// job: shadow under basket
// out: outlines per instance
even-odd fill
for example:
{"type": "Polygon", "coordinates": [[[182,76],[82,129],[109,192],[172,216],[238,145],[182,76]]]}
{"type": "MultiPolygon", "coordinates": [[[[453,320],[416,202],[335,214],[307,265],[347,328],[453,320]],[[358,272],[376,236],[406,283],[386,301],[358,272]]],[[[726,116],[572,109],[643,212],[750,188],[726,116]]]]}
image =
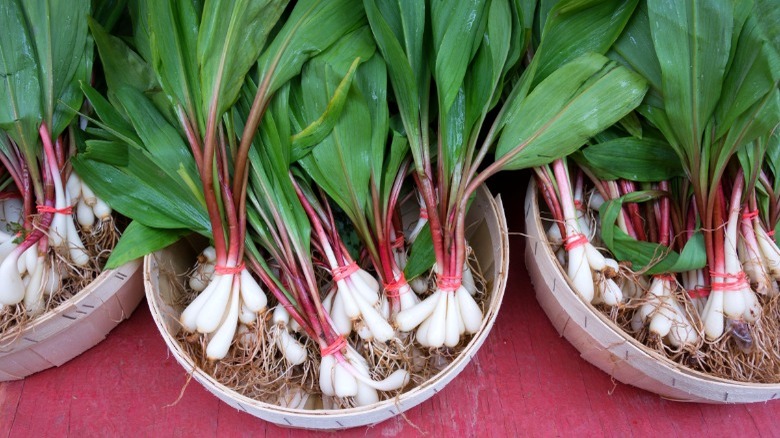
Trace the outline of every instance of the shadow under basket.
{"type": "Polygon", "coordinates": [[[255,400],[240,394],[220,383],[195,365],[194,361],[184,351],[175,337],[180,329],[178,318],[183,308],[179,305],[174,305],[176,289],[171,285],[185,281],[183,274],[192,267],[200,248],[195,248],[185,239],[170,247],[145,258],[144,277],[147,297],[153,317],[169,349],[178,362],[202,385],[210,392],[234,408],[282,426],[312,429],[341,429],[379,423],[403,412],[421,403],[439,391],[465,368],[485,340],[492,327],[502,300],[506,283],[509,255],[508,237],[504,213],[500,198],[494,199],[484,185],[479,191],[467,217],[467,238],[480,264],[489,289],[482,326],[455,360],[432,378],[394,398],[367,406],[336,410],[307,410],[286,408],[255,400]]]}
{"type": "Polygon", "coordinates": [[[20,330],[14,328],[0,338],[0,381],[17,380],[54,366],[59,366],[74,358],[102,341],[113,328],[130,316],[143,297],[141,269],[141,259],[123,265],[117,269],[105,271],[86,287],[59,306],[29,322],[20,330]]]}
{"type": "Polygon", "coordinates": [[[687,368],[665,357],[634,339],[589,303],[585,303],[573,289],[571,282],[550,248],[540,214],[538,190],[533,180],[528,187],[525,203],[525,223],[527,236],[525,255],[526,264],[536,293],[537,300],[559,333],[572,343],[584,359],[623,383],[635,386],[675,401],[710,403],[743,403],[767,401],[780,397],[780,384],[764,384],[740,382],[720,378],[687,368]]]}

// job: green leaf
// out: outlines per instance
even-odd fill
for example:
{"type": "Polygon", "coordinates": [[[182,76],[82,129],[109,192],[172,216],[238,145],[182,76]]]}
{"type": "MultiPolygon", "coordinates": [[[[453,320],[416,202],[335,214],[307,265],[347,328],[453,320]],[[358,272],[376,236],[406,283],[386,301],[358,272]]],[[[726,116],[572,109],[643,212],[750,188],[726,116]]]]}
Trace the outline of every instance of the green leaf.
{"type": "Polygon", "coordinates": [[[404,270],[404,274],[407,280],[411,280],[430,271],[436,261],[430,228],[429,224],[426,224],[420,232],[410,248],[410,254],[404,270]]]}
{"type": "Polygon", "coordinates": [[[82,90],[101,121],[96,123],[110,132],[113,136],[137,147],[141,148],[141,141],[136,134],[131,123],[123,117],[121,113],[114,108],[99,92],[86,83],[82,83],[82,90]]]}
{"type": "Polygon", "coordinates": [[[96,159],[104,163],[119,166],[123,166],[127,165],[129,159],[126,145],[121,142],[91,139],[93,140],[86,140],[86,147],[84,153],[89,154],[96,159]]]}
{"type": "Polygon", "coordinates": [[[650,27],[663,78],[662,87],[664,107],[676,139],[689,156],[701,147],[700,143],[706,126],[714,112],[720,96],[729,57],[733,28],[733,3],[729,0],[694,0],[683,2],[657,1],[648,1],[650,27]]]}
{"type": "MultiPolygon", "coordinates": [[[[57,138],[68,122],[56,123],[61,129],[55,130],[54,116],[60,101],[75,81],[88,79],[88,77],[75,78],[77,72],[87,73],[81,64],[85,62],[84,56],[87,51],[88,33],[87,22],[90,6],[90,0],[75,0],[66,2],[55,0],[25,0],[22,4],[30,29],[30,35],[35,47],[40,81],[41,101],[43,120],[50,128],[52,138],[57,138]]],[[[76,114],[70,113],[71,118],[76,114]]]]}
{"type": "MultiPolygon", "coordinates": [[[[752,106],[766,95],[767,91],[775,88],[780,77],[780,56],[768,37],[764,34],[763,29],[759,24],[759,18],[752,14],[747,19],[737,42],[733,60],[724,81],[723,88],[715,115],[718,127],[714,138],[720,138],[730,129],[740,115],[744,113],[752,106]]],[[[780,26],[780,22],[773,25],[780,26]]]]}
{"type": "Polygon", "coordinates": [[[602,240],[616,259],[631,262],[631,268],[635,271],[642,271],[649,275],[656,274],[688,271],[701,268],[706,265],[706,254],[702,232],[696,232],[683,248],[682,253],[678,253],[664,246],[654,243],[634,240],[614,224],[625,202],[645,202],[663,196],[663,192],[649,191],[637,191],[607,202],[602,205],[599,214],[602,220],[602,240]]]}
{"type": "Polygon", "coordinates": [[[92,0],[92,15],[102,27],[110,31],[122,16],[127,6],[128,0],[92,0]]]}
{"type": "Polygon", "coordinates": [[[423,38],[425,26],[425,1],[408,1],[402,5],[392,0],[363,0],[366,14],[379,49],[386,62],[389,75],[398,107],[415,162],[421,161],[422,135],[419,119],[421,105],[427,100],[423,95],[427,83],[426,62],[423,58],[423,38]]]}
{"type": "Polygon", "coordinates": [[[304,63],[325,50],[346,35],[360,28],[365,22],[364,10],[353,0],[302,0],[297,2],[289,17],[258,61],[261,81],[268,80],[268,92],[273,93],[300,72],[304,63]]]}
{"type": "Polygon", "coordinates": [[[191,0],[160,1],[142,0],[139,6],[141,15],[136,26],[136,38],[141,38],[139,48],[143,49],[145,32],[144,25],[148,26],[148,41],[151,58],[147,58],[152,64],[157,74],[158,81],[175,106],[180,106],[193,124],[203,129],[205,122],[201,107],[203,106],[200,84],[197,53],[198,37],[198,23],[196,13],[191,0]]]}
{"type": "MultiPolygon", "coordinates": [[[[347,214],[354,221],[363,216],[368,202],[368,190],[371,173],[371,143],[366,140],[372,137],[371,119],[368,107],[362,97],[353,91],[351,96],[346,100],[341,116],[334,125],[332,131],[314,148],[310,154],[301,160],[301,164],[311,176],[347,214]]],[[[316,63],[304,71],[304,95],[312,102],[314,113],[318,110],[314,101],[319,100],[320,107],[327,104],[327,96],[335,92],[334,85],[338,83],[334,73],[325,65],[318,69],[316,63]],[[322,88],[318,94],[316,88],[322,88]]]]}
{"type": "MultiPolygon", "coordinates": [[[[324,140],[327,135],[332,131],[341,114],[347,100],[347,96],[356,70],[359,64],[360,58],[354,60],[352,66],[333,92],[332,96],[326,105],[322,113],[317,119],[313,121],[305,128],[292,137],[292,144],[293,152],[291,160],[296,161],[306,155],[312,147],[324,140]]],[[[310,95],[306,93],[306,101],[310,101],[310,95]]]]}
{"type": "Polygon", "coordinates": [[[178,178],[177,172],[181,164],[194,179],[199,180],[199,175],[195,161],[190,152],[188,144],[184,141],[177,130],[172,126],[166,120],[145,96],[133,88],[123,87],[116,92],[146,150],[155,162],[174,180],[178,178]]]}
{"type": "Polygon", "coordinates": [[[191,234],[189,230],[164,229],[150,228],[134,220],[123,232],[122,237],[112,252],[106,264],[106,269],[115,269],[131,261],[142,257],[164,248],[176,242],[186,235],[191,234]]]}
{"type": "Polygon", "coordinates": [[[647,89],[646,83],[638,75],[598,54],[587,54],[563,66],[542,82],[524,99],[516,101],[517,109],[509,111],[512,115],[507,122],[496,149],[496,160],[501,159],[506,155],[510,156],[505,168],[510,169],[526,168],[545,164],[576,150],[589,138],[618,121],[636,107],[641,101],[647,89]]]}
{"type": "Polygon", "coordinates": [[[588,52],[604,54],[612,45],[621,33],[634,11],[639,0],[562,0],[555,4],[548,16],[539,46],[534,57],[537,67],[534,82],[536,85],[563,65],[588,52]]]}
{"type": "Polygon", "coordinates": [[[136,53],[122,40],[107,33],[105,29],[98,23],[90,18],[89,23],[92,35],[99,52],[107,86],[111,90],[118,90],[123,87],[130,87],[142,92],[157,102],[157,107],[161,109],[170,109],[170,103],[165,96],[160,95],[160,87],[154,72],[149,64],[136,53]]]}
{"type": "Polygon", "coordinates": [[[201,91],[205,115],[212,109],[219,117],[236,101],[245,76],[251,66],[255,64],[268,36],[287,5],[287,0],[206,0],[204,7],[197,43],[197,59],[200,67],[201,91]]]}
{"type": "Polygon", "coordinates": [[[143,152],[131,147],[128,151],[128,161],[126,166],[117,166],[104,163],[107,159],[89,153],[81,153],[71,159],[76,172],[93,190],[96,194],[124,216],[137,220],[150,227],[170,229],[189,229],[209,237],[212,230],[204,206],[188,201],[191,197],[189,190],[181,187],[182,183],[169,177],[143,152]]]}
{"type": "Polygon", "coordinates": [[[582,157],[588,166],[592,168],[600,178],[609,180],[622,179],[644,182],[651,182],[667,180],[679,176],[685,175],[675,151],[664,141],[649,138],[641,139],[629,137],[612,140],[586,147],[581,151],[582,157]]]}
{"type": "Polygon", "coordinates": [[[34,46],[27,29],[23,12],[18,1],[0,1],[0,62],[0,129],[6,130],[25,155],[35,155],[38,136],[38,126],[41,120],[41,89],[38,77],[34,46]]]}
{"type": "Polygon", "coordinates": [[[467,69],[472,57],[476,52],[480,44],[484,26],[483,18],[486,1],[481,0],[445,2],[436,1],[431,2],[430,17],[432,32],[432,40],[435,59],[433,71],[438,93],[440,111],[448,111],[455,101],[463,82],[467,69]]]}

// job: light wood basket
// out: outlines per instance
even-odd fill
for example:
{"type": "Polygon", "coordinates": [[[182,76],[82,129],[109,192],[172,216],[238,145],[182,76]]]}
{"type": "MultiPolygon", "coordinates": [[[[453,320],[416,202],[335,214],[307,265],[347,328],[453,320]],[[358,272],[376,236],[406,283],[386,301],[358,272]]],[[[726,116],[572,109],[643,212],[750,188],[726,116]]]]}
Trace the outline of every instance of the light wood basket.
{"type": "Polygon", "coordinates": [[[142,263],[140,259],[124,265],[118,269],[105,271],[86,287],[61,305],[37,318],[19,330],[11,330],[0,338],[0,381],[17,380],[54,366],[59,366],[79,355],[102,341],[113,328],[130,316],[143,297],[141,267],[142,263]]]}
{"type": "Polygon", "coordinates": [[[762,384],[744,383],[718,378],[688,368],[674,362],[642,344],[626,333],[589,303],[585,303],[572,288],[572,284],[550,248],[540,214],[538,191],[533,180],[528,187],[525,204],[525,222],[527,237],[525,256],[526,264],[536,292],[537,299],[559,333],[572,343],[584,359],[623,383],[641,388],[671,400],[708,403],[744,403],[765,401],[778,398],[780,394],[780,384],[762,384]]]}
{"type": "Polygon", "coordinates": [[[171,285],[185,280],[182,274],[192,267],[198,251],[185,240],[145,258],[144,277],[147,297],[153,317],[171,353],[187,372],[191,372],[193,377],[210,392],[232,407],[260,418],[283,426],[313,429],[342,429],[378,423],[397,415],[419,404],[434,395],[461,372],[477,352],[491,330],[501,303],[506,284],[509,256],[508,236],[504,212],[500,198],[493,199],[486,187],[481,187],[467,217],[467,236],[490,287],[489,302],[482,325],[461,354],[443,370],[425,383],[406,392],[396,398],[363,407],[340,410],[321,410],[313,411],[285,408],[258,401],[239,394],[225,386],[197,367],[175,339],[180,329],[178,318],[183,308],[173,304],[176,291],[171,285]]]}

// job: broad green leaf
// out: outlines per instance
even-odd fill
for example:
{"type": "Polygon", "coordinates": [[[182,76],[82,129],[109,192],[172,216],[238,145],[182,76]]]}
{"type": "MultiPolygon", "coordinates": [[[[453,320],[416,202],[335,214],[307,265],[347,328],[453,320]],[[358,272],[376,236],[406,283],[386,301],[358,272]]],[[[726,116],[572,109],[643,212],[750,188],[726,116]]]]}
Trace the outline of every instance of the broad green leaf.
{"type": "Polygon", "coordinates": [[[684,272],[704,267],[706,263],[706,254],[703,235],[697,231],[684,247],[682,253],[678,253],[664,246],[650,242],[637,241],[618,228],[615,224],[618,215],[621,211],[622,205],[627,202],[645,202],[663,196],[663,192],[649,191],[637,191],[613,200],[608,201],[601,206],[599,214],[602,222],[602,240],[616,259],[630,262],[632,270],[645,272],[647,274],[655,274],[677,272],[684,272]]]}
{"type": "Polygon", "coordinates": [[[118,111],[96,90],[86,83],[82,83],[82,90],[92,106],[95,112],[100,119],[98,125],[109,131],[118,139],[120,139],[139,148],[141,147],[141,141],[136,134],[134,129],[131,123],[123,117],[122,113],[118,111]]]}
{"type": "Polygon", "coordinates": [[[626,179],[634,181],[647,182],[661,181],[684,175],[680,162],[674,150],[664,141],[649,138],[641,139],[630,137],[626,137],[595,144],[582,149],[581,153],[584,160],[595,172],[601,179],[626,179]]]}
{"type": "Polygon", "coordinates": [[[429,224],[426,224],[418,235],[412,245],[407,263],[404,270],[404,274],[407,280],[411,280],[429,271],[436,261],[434,251],[431,232],[429,224]]]}
{"type": "Polygon", "coordinates": [[[260,69],[260,83],[268,79],[268,92],[272,93],[299,73],[304,63],[329,47],[341,38],[365,24],[365,17],[363,9],[359,7],[359,2],[355,0],[302,0],[297,2],[289,17],[278,33],[258,61],[260,69]]]}
{"type": "Polygon", "coordinates": [[[123,215],[151,227],[169,229],[188,229],[210,237],[211,227],[204,206],[187,200],[193,198],[187,189],[180,180],[171,178],[142,151],[130,146],[128,150],[127,166],[116,166],[104,163],[104,158],[93,156],[99,151],[90,151],[76,155],[71,161],[76,172],[93,190],[99,197],[107,202],[117,211],[123,215]]]}
{"type": "Polygon", "coordinates": [[[432,41],[435,58],[433,71],[437,89],[440,111],[449,111],[456,99],[463,82],[469,63],[479,47],[484,29],[483,19],[486,1],[482,0],[447,2],[435,1],[431,2],[430,17],[432,32],[432,41]]]}
{"type": "MultiPolygon", "coordinates": [[[[149,64],[136,53],[130,49],[124,41],[111,35],[95,20],[90,19],[89,23],[92,35],[99,52],[107,86],[111,90],[118,90],[125,86],[133,88],[144,93],[155,101],[158,100],[159,84],[149,64]]],[[[157,108],[171,107],[169,101],[163,96],[159,96],[161,101],[157,108]]]]}
{"type": "Polygon", "coordinates": [[[106,269],[116,269],[124,264],[171,245],[190,233],[190,230],[163,229],[151,228],[133,220],[123,232],[122,237],[112,252],[106,264],[106,269]]]}
{"type": "Polygon", "coordinates": [[[545,23],[541,42],[534,57],[537,67],[534,83],[537,84],[563,65],[588,52],[604,54],[612,45],[621,33],[636,7],[639,0],[561,0],[552,8],[545,23]]]}
{"type": "MultiPolygon", "coordinates": [[[[53,129],[55,112],[60,104],[59,101],[72,85],[77,72],[87,73],[80,67],[85,60],[84,56],[87,51],[88,36],[87,19],[90,7],[90,0],[59,1],[55,0],[26,0],[21,2],[30,28],[30,36],[35,46],[38,68],[43,120],[51,129],[51,138],[57,138],[62,131],[53,129]]],[[[69,123],[56,124],[63,129],[69,123]]]]}
{"type": "Polygon", "coordinates": [[[131,44],[137,53],[144,59],[151,64],[151,60],[153,59],[150,39],[151,35],[149,23],[150,19],[149,12],[148,0],[128,0],[128,10],[132,23],[132,34],[131,44]]]}
{"type": "Polygon", "coordinates": [[[179,166],[184,166],[188,174],[199,181],[197,167],[187,144],[182,138],[177,130],[173,127],[167,121],[144,95],[132,88],[125,87],[116,91],[134,127],[146,150],[158,165],[173,179],[177,179],[179,166]]]}
{"type": "Polygon", "coordinates": [[[663,101],[661,95],[661,73],[660,66],[653,43],[648,16],[647,6],[645,2],[640,2],[630,20],[625,27],[623,32],[613,45],[608,56],[635,71],[648,81],[650,89],[645,98],[645,104],[658,108],[663,108],[663,101]]]}
{"type": "MultiPolygon", "coordinates": [[[[737,118],[766,95],[767,91],[776,87],[780,74],[780,55],[760,26],[758,17],[750,15],[745,23],[736,46],[735,55],[725,79],[723,88],[715,115],[718,127],[714,137],[719,138],[725,135],[737,118]]],[[[780,26],[780,22],[773,25],[780,26]]]]}
{"type": "Polygon", "coordinates": [[[388,72],[399,111],[415,162],[421,162],[422,133],[420,123],[420,105],[426,100],[421,96],[425,89],[426,71],[422,48],[425,23],[425,2],[412,0],[404,2],[402,6],[390,0],[363,0],[366,14],[379,49],[387,64],[388,72]]]}
{"type": "Polygon", "coordinates": [[[1,0],[0,5],[0,63],[0,128],[8,132],[8,134],[26,155],[35,155],[38,135],[38,127],[41,121],[41,86],[39,82],[35,49],[25,23],[25,18],[19,2],[12,0],[1,0]]]}
{"type": "Polygon", "coordinates": [[[214,110],[220,117],[237,99],[245,76],[251,66],[255,64],[269,34],[284,10],[288,0],[206,0],[197,40],[197,58],[200,69],[200,81],[204,115],[214,110]]]}
{"type": "Polygon", "coordinates": [[[349,34],[309,62],[302,76],[301,92],[295,94],[293,107],[301,110],[299,123],[308,125],[293,136],[293,161],[302,157],[310,148],[324,139],[330,132],[340,116],[349,93],[355,73],[360,63],[372,57],[375,48],[368,26],[363,27],[349,34]],[[326,90],[325,65],[329,71],[342,78],[334,90],[326,90]],[[305,153],[297,152],[297,150],[305,151],[305,153]]]}
{"type": "MultiPolygon", "coordinates": [[[[313,148],[311,153],[301,160],[301,164],[312,177],[347,214],[353,221],[362,216],[368,201],[368,190],[371,173],[371,143],[366,140],[372,137],[371,119],[367,105],[360,95],[354,92],[346,101],[341,115],[326,138],[313,148]]],[[[328,96],[335,92],[338,77],[324,65],[320,69],[315,63],[304,74],[304,84],[311,84],[303,90],[310,101],[319,100],[320,106],[324,108],[327,103],[328,96]],[[322,88],[319,97],[316,88],[322,88]]]]}
{"type": "Polygon", "coordinates": [[[191,120],[195,124],[203,130],[205,121],[201,108],[203,104],[200,85],[197,54],[198,24],[196,13],[191,0],[156,1],[152,0],[137,0],[139,4],[135,26],[135,33],[137,49],[153,66],[160,84],[165,92],[172,100],[174,104],[180,106],[191,120]],[[146,43],[150,54],[144,55],[146,43]],[[148,41],[146,38],[148,26],[148,41]]]}
{"type": "Polygon", "coordinates": [[[465,127],[469,132],[497,102],[497,98],[501,95],[500,82],[506,70],[509,53],[512,49],[511,32],[515,31],[511,19],[511,9],[508,1],[497,0],[491,2],[487,14],[487,21],[485,31],[481,39],[481,44],[466,75],[464,82],[464,87],[466,94],[466,119],[465,127]]]}
{"type": "Polygon", "coordinates": [[[95,159],[107,164],[118,166],[126,166],[128,162],[128,152],[125,144],[121,142],[103,140],[91,139],[86,141],[86,146],[84,153],[88,154],[95,159]]]}
{"type": "Polygon", "coordinates": [[[526,168],[548,163],[559,157],[567,155],[580,147],[589,138],[620,120],[640,103],[647,89],[646,83],[638,75],[598,54],[587,54],[563,66],[538,85],[526,98],[515,103],[518,107],[506,124],[496,149],[497,161],[506,155],[511,156],[506,163],[506,169],[526,168]]]}
{"type": "Polygon", "coordinates": [[[110,31],[121,18],[127,6],[128,0],[92,0],[92,15],[102,27],[110,31]]]}
{"type": "Polygon", "coordinates": [[[701,139],[706,126],[714,112],[720,96],[731,46],[733,18],[733,3],[729,0],[694,0],[683,2],[673,2],[650,0],[648,4],[651,32],[662,75],[662,90],[664,98],[664,107],[677,141],[687,151],[698,150],[701,146],[701,139]]]}

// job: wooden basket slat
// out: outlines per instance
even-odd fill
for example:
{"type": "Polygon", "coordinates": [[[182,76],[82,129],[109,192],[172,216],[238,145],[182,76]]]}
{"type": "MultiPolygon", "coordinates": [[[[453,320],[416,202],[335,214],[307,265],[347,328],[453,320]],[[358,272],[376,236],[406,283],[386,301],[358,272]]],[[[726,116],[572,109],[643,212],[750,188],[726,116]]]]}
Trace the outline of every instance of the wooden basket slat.
{"type": "Polygon", "coordinates": [[[501,198],[493,199],[486,187],[481,187],[467,218],[467,223],[474,225],[467,228],[467,236],[485,274],[492,284],[490,302],[480,331],[475,335],[462,353],[444,370],[422,385],[412,389],[393,400],[387,400],[370,406],[341,410],[329,410],[311,411],[283,408],[248,398],[229,389],[195,366],[191,358],[187,356],[174,337],[180,328],[176,318],[182,310],[181,306],[172,305],[174,292],[170,286],[172,275],[179,274],[190,268],[196,255],[190,242],[183,241],[154,255],[146,257],[144,272],[147,297],[155,321],[171,353],[187,372],[192,372],[193,377],[210,392],[234,408],[282,426],[312,429],[341,429],[379,423],[415,406],[434,395],[455,377],[469,362],[486,338],[494,322],[503,297],[508,269],[509,251],[508,236],[501,198]]]}
{"type": "Polygon", "coordinates": [[[576,294],[549,246],[541,219],[535,182],[530,182],[526,196],[525,207],[525,224],[527,236],[525,254],[526,263],[539,303],[559,333],[567,339],[580,353],[582,358],[620,381],[658,394],[665,398],[680,401],[712,403],[738,403],[757,402],[779,398],[780,384],[762,384],[737,382],[711,376],[683,367],[638,342],[576,294]]]}

